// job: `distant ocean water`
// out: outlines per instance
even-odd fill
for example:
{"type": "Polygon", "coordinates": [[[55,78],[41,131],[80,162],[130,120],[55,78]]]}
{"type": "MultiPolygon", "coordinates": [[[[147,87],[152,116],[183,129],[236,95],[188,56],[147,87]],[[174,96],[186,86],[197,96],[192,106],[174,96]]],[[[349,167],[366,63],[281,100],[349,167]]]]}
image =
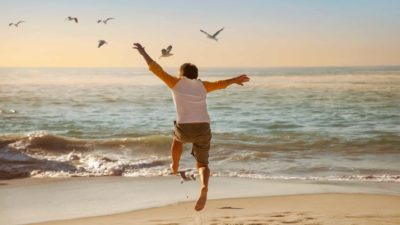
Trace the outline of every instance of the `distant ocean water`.
{"type": "MultiPolygon", "coordinates": [[[[268,69],[252,68],[231,69],[211,68],[200,70],[200,78],[204,80],[224,79],[240,73],[248,73],[252,81],[243,87],[236,86],[209,94],[208,104],[213,134],[210,165],[214,176],[245,177],[259,179],[364,180],[400,183],[400,67],[356,67],[336,68],[272,68],[268,69]]],[[[17,69],[0,69],[0,178],[86,176],[168,176],[169,154],[175,112],[170,91],[159,79],[144,69],[17,69]]],[[[181,164],[181,168],[194,169],[194,161],[190,153],[190,147],[186,145],[181,164]]],[[[176,75],[177,69],[166,69],[176,75]]]]}

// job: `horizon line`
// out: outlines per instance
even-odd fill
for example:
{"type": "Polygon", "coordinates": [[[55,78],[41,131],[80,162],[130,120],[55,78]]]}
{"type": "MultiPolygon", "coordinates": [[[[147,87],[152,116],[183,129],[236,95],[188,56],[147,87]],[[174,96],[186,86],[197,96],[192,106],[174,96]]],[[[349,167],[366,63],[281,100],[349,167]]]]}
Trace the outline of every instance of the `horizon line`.
{"type": "MultiPolygon", "coordinates": [[[[202,66],[199,68],[229,69],[227,68],[237,69],[242,68],[259,69],[263,69],[298,68],[367,68],[390,67],[400,67],[400,64],[395,65],[393,64],[383,64],[379,65],[335,65],[313,66],[202,66]]],[[[83,66],[79,67],[71,66],[68,67],[58,66],[5,66],[0,66],[0,69],[145,69],[149,67],[145,66],[139,67],[113,66],[103,67],[89,66],[83,66]]],[[[179,68],[179,66],[163,66],[163,68],[179,68]]]]}

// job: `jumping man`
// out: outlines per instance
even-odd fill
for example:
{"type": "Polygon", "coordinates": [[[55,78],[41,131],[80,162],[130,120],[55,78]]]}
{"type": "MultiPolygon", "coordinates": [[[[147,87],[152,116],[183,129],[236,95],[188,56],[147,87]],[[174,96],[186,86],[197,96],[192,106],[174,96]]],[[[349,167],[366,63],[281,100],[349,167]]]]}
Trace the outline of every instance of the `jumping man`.
{"type": "Polygon", "coordinates": [[[171,148],[172,162],[170,166],[173,174],[177,174],[184,143],[192,143],[192,154],[196,160],[196,165],[201,179],[200,196],[195,206],[195,210],[199,211],[203,209],[207,201],[208,183],[210,174],[210,170],[208,166],[209,153],[211,137],[210,120],[207,109],[206,99],[207,93],[217,90],[225,88],[233,84],[243,85],[243,83],[249,81],[249,77],[245,74],[229,79],[216,81],[214,82],[202,81],[198,79],[198,70],[196,66],[190,63],[184,63],[180,68],[180,73],[179,77],[172,76],[163,70],[161,66],[156,63],[147,53],[142,45],[138,43],[134,43],[134,47],[143,56],[149,67],[149,70],[157,76],[171,89],[176,110],[177,116],[174,127],[174,136],[171,148]]]}

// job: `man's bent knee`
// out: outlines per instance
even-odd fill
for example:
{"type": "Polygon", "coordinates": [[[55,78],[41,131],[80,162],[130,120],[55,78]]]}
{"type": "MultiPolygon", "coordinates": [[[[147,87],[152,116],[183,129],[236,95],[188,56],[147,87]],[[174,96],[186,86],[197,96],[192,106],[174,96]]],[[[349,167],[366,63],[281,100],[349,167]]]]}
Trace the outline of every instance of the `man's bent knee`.
{"type": "Polygon", "coordinates": [[[203,163],[198,162],[196,163],[197,169],[204,168],[208,168],[208,164],[205,164],[203,163]]]}

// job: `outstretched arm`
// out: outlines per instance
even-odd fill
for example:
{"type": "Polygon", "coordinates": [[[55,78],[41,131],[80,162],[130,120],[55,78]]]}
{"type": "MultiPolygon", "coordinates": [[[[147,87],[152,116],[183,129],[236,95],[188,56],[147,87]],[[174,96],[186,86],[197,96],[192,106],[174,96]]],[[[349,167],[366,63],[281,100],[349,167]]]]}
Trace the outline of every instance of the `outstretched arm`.
{"type": "Polygon", "coordinates": [[[134,43],[134,47],[133,48],[138,50],[138,52],[142,55],[149,67],[149,70],[155,74],[157,76],[163,81],[167,84],[168,87],[172,89],[179,80],[178,78],[171,75],[165,72],[160,65],[159,65],[149,56],[145,50],[145,48],[139,43],[134,43]]]}
{"type": "Polygon", "coordinates": [[[242,83],[248,82],[250,79],[247,75],[243,74],[236,77],[229,79],[216,81],[214,82],[203,81],[203,83],[207,91],[207,92],[211,92],[217,90],[226,88],[231,85],[233,84],[237,84],[243,86],[244,84],[242,83]]]}

